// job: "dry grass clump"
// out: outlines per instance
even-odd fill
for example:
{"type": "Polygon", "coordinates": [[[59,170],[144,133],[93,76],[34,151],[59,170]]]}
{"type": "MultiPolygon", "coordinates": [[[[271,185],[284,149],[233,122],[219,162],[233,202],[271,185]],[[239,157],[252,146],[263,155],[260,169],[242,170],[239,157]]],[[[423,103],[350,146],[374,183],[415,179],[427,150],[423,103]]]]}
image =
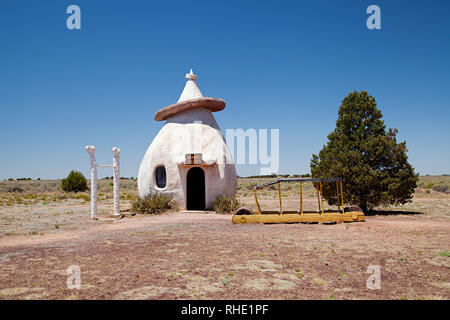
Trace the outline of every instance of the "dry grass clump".
{"type": "Polygon", "coordinates": [[[213,210],[220,214],[230,214],[235,212],[241,205],[240,201],[234,197],[221,195],[221,196],[217,197],[213,203],[212,206],[213,210]]]}
{"type": "Polygon", "coordinates": [[[138,198],[132,201],[132,211],[137,213],[144,214],[160,214],[167,211],[172,209],[175,207],[174,203],[173,198],[164,194],[160,193],[153,194],[149,194],[143,198],[138,198]]]}

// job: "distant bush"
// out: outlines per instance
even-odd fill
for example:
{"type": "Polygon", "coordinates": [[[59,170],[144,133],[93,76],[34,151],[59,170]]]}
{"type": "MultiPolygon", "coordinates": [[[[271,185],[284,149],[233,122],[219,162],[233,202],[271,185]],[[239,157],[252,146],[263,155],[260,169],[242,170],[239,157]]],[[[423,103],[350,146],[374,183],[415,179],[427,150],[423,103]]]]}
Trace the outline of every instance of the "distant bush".
{"type": "Polygon", "coordinates": [[[212,205],[213,210],[220,214],[230,214],[237,210],[241,205],[241,204],[238,199],[234,197],[221,195],[216,198],[212,205]]]}
{"type": "Polygon", "coordinates": [[[149,194],[143,198],[139,198],[133,201],[132,202],[132,211],[137,213],[144,214],[160,214],[171,209],[175,207],[174,203],[173,198],[164,194],[160,193],[153,194],[149,194]]]}
{"type": "Polygon", "coordinates": [[[8,188],[7,192],[13,192],[11,193],[16,192],[21,193],[25,191],[23,188],[17,186],[13,186],[15,187],[8,188]]]}
{"type": "Polygon", "coordinates": [[[72,170],[67,177],[67,178],[61,180],[61,189],[66,192],[79,192],[86,191],[88,188],[86,179],[81,172],[72,170]]]}
{"type": "Polygon", "coordinates": [[[432,190],[439,192],[446,193],[450,193],[450,189],[448,185],[442,184],[444,185],[436,185],[432,187],[432,190]]]}

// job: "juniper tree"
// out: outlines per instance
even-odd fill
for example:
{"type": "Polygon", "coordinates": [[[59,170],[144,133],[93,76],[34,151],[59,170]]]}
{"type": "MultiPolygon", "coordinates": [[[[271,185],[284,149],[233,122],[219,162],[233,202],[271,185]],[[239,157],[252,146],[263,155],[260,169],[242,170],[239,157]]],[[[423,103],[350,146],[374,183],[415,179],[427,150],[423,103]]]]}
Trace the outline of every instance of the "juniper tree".
{"type": "Polygon", "coordinates": [[[85,178],[82,173],[78,171],[72,170],[66,178],[61,180],[61,189],[66,192],[78,192],[85,191],[88,189],[87,182],[85,178]]]}
{"type": "MultiPolygon", "coordinates": [[[[398,129],[390,129],[386,130],[381,112],[378,108],[374,97],[370,96],[366,91],[359,92],[353,91],[345,98],[339,108],[335,129],[328,136],[328,141],[318,155],[313,155],[310,164],[312,176],[316,178],[323,177],[343,177],[344,202],[350,204],[359,206],[365,212],[379,205],[398,205],[411,201],[412,196],[418,180],[418,175],[414,173],[414,169],[408,162],[406,142],[397,143],[396,136],[398,129]]],[[[323,187],[324,196],[330,205],[337,205],[336,185],[325,183],[323,187]]]]}

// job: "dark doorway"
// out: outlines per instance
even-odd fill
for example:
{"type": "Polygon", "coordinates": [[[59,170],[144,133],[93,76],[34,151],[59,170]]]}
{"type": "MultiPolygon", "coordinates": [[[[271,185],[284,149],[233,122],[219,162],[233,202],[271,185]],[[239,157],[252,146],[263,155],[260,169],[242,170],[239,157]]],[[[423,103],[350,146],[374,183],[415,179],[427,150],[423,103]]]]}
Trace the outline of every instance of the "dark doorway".
{"type": "Polygon", "coordinates": [[[188,171],[187,176],[187,210],[205,210],[205,177],[203,169],[199,167],[193,167],[188,171]]]}

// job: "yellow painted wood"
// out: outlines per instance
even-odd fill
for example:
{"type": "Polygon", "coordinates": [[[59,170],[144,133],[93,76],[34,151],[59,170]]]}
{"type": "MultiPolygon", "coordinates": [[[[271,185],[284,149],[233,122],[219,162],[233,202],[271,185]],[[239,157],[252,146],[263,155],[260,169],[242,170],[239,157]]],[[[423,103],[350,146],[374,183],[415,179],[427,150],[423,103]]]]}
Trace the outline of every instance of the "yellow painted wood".
{"type": "Polygon", "coordinates": [[[316,183],[316,188],[317,198],[318,202],[319,212],[321,211],[320,201],[319,194],[319,186],[317,181],[316,183]]]}
{"type": "Polygon", "coordinates": [[[254,191],[254,195],[255,201],[257,208],[257,214],[261,214],[261,211],[257,198],[256,190],[252,190],[254,191]]]}
{"type": "Polygon", "coordinates": [[[234,215],[232,219],[233,223],[312,223],[343,222],[364,221],[364,214],[361,212],[344,212],[343,185],[342,178],[340,181],[336,181],[338,212],[325,212],[323,204],[323,189],[321,180],[316,181],[316,189],[319,209],[319,213],[315,212],[305,212],[303,209],[303,192],[302,183],[300,180],[300,211],[283,211],[282,204],[281,189],[280,182],[276,181],[278,186],[278,190],[280,209],[279,211],[262,211],[258,202],[256,191],[266,188],[272,185],[257,187],[254,188],[254,196],[257,209],[254,215],[234,215]]]}
{"type": "Polygon", "coordinates": [[[282,206],[281,191],[280,182],[277,183],[278,185],[279,201],[280,205],[280,215],[284,214],[283,213],[282,206]]]}
{"type": "Polygon", "coordinates": [[[303,214],[303,199],[302,186],[302,182],[300,182],[300,210],[302,216],[303,214]]]}
{"type": "Polygon", "coordinates": [[[340,206],[339,191],[339,184],[337,180],[336,182],[336,186],[337,196],[338,212],[340,212],[340,206]]]}
{"type": "Polygon", "coordinates": [[[321,205],[321,209],[322,215],[324,214],[323,203],[323,198],[322,185],[322,181],[320,181],[320,193],[321,205]]]}
{"type": "Polygon", "coordinates": [[[247,223],[321,223],[344,222],[360,222],[364,221],[364,214],[361,212],[356,212],[334,213],[316,214],[318,213],[300,215],[295,213],[290,213],[286,212],[282,215],[276,214],[267,214],[263,211],[262,214],[254,215],[234,215],[232,218],[232,222],[236,224],[247,223]]]}

